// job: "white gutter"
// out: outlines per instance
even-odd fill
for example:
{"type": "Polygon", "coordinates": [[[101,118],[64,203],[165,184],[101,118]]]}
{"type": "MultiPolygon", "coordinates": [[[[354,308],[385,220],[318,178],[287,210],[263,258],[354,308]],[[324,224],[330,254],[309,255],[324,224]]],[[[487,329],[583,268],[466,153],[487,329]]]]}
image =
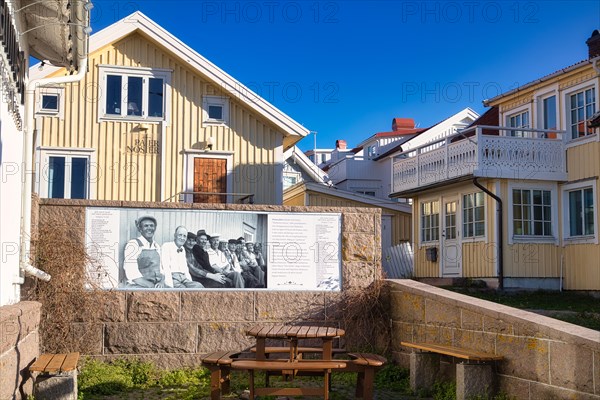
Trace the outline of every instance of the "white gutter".
{"type": "MultiPolygon", "coordinates": [[[[24,144],[23,153],[24,167],[21,228],[21,242],[20,267],[22,271],[45,281],[49,281],[52,277],[45,272],[38,269],[31,265],[29,258],[31,237],[31,214],[32,204],[31,200],[32,192],[33,156],[33,137],[35,129],[35,114],[34,110],[35,102],[35,92],[37,88],[46,87],[52,85],[63,84],[77,82],[83,79],[87,70],[87,49],[81,54],[85,54],[79,61],[79,68],[77,74],[60,77],[46,78],[29,81],[26,88],[25,109],[24,144]]],[[[23,280],[19,279],[18,284],[22,284],[23,280]]]]}

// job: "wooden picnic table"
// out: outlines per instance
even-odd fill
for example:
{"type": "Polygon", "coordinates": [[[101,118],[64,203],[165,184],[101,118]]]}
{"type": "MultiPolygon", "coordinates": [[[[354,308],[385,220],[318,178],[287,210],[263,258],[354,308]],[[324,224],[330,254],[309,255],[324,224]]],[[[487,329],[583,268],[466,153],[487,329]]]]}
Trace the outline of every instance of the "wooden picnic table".
{"type": "Polygon", "coordinates": [[[268,326],[262,325],[256,325],[246,330],[246,335],[256,337],[256,360],[267,360],[267,355],[265,351],[267,339],[278,339],[289,341],[290,361],[298,359],[298,341],[301,339],[320,339],[322,350],[322,360],[332,360],[333,356],[333,339],[338,338],[344,335],[345,331],[339,328],[322,326],[306,326],[284,325],[272,325],[268,326]]]}
{"type": "Polygon", "coordinates": [[[244,369],[250,372],[250,398],[254,399],[254,395],[320,395],[325,399],[329,398],[330,375],[332,370],[344,370],[348,362],[341,360],[333,360],[333,339],[345,335],[344,329],[322,326],[268,325],[256,325],[246,330],[246,335],[256,337],[256,355],[254,360],[241,360],[232,362],[232,369],[244,369]],[[268,382],[270,371],[277,371],[281,374],[295,376],[297,372],[311,372],[322,374],[324,382],[322,387],[270,388],[268,382]],[[269,360],[266,345],[267,339],[277,339],[287,341],[289,345],[289,360],[269,360]],[[317,348],[322,355],[321,360],[303,360],[301,355],[304,349],[298,346],[299,339],[321,339],[321,347],[317,348]],[[254,370],[266,370],[265,387],[255,388],[254,370]]]}

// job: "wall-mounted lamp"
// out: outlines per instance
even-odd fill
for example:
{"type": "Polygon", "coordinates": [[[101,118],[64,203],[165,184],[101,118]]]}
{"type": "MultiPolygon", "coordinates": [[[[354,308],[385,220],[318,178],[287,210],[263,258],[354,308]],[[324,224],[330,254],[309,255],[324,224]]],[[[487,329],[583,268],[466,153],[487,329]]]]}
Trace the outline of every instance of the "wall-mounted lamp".
{"type": "Polygon", "coordinates": [[[214,143],[214,138],[211,136],[207,138],[206,145],[206,149],[211,150],[212,150],[214,143]]]}
{"type": "Polygon", "coordinates": [[[141,123],[137,126],[137,130],[140,131],[146,131],[150,128],[149,127],[147,124],[141,123]]]}

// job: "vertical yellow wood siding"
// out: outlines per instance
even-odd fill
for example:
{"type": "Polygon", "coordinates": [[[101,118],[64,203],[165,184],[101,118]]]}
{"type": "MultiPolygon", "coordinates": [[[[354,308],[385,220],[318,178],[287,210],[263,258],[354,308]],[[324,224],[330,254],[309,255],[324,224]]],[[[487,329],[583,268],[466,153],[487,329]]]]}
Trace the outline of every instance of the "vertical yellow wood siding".
{"type": "Polygon", "coordinates": [[[600,246],[595,244],[572,244],[564,248],[563,272],[564,280],[563,284],[565,289],[570,290],[600,290],[600,246]]]}
{"type": "MultiPolygon", "coordinates": [[[[485,221],[485,237],[463,238],[462,214],[463,210],[463,195],[481,191],[470,181],[448,187],[430,191],[413,198],[413,224],[415,277],[441,277],[440,264],[440,241],[425,243],[419,247],[420,231],[420,203],[435,200],[440,201],[440,236],[443,223],[442,203],[449,198],[456,198],[459,202],[459,206],[456,211],[459,223],[456,227],[461,241],[461,252],[460,259],[463,277],[479,278],[496,276],[496,228],[495,224],[496,212],[496,201],[484,193],[485,221]],[[426,251],[427,247],[438,247],[438,261],[434,262],[426,260],[426,251]]],[[[482,180],[479,182],[492,192],[496,192],[494,180],[482,180]]]]}
{"type": "MultiPolygon", "coordinates": [[[[381,207],[383,215],[392,215],[392,245],[395,245],[401,242],[411,240],[411,214],[405,213],[391,209],[381,207]]],[[[365,203],[332,196],[321,193],[312,192],[308,191],[309,202],[305,205],[316,206],[345,207],[375,207],[371,204],[365,203]]]]}
{"type": "Polygon", "coordinates": [[[600,174],[600,142],[592,142],[567,149],[567,163],[568,177],[569,181],[574,181],[594,177],[598,177],[600,174]]]}
{"type": "Polygon", "coordinates": [[[82,82],[66,86],[64,120],[54,117],[39,117],[40,145],[55,147],[83,147],[96,149],[98,175],[92,179],[92,185],[96,185],[96,198],[101,200],[160,201],[160,185],[161,163],[160,154],[146,154],[127,151],[127,146],[133,146],[136,139],[147,139],[162,142],[165,159],[165,198],[169,198],[184,190],[186,175],[183,150],[193,149],[212,136],[215,141],[213,152],[233,153],[232,186],[228,188],[228,192],[253,193],[257,204],[271,204],[281,202],[276,197],[275,187],[282,184],[277,175],[276,150],[283,144],[283,135],[265,120],[254,113],[234,98],[230,98],[230,125],[202,125],[202,95],[220,95],[218,87],[188,67],[184,61],[178,59],[139,33],[133,33],[122,40],[97,51],[89,56],[89,71],[82,82]],[[99,74],[99,65],[157,68],[172,70],[171,81],[171,101],[167,106],[171,121],[162,133],[161,124],[148,123],[149,129],[145,132],[136,129],[140,122],[98,121],[98,101],[104,101],[99,74]]]}

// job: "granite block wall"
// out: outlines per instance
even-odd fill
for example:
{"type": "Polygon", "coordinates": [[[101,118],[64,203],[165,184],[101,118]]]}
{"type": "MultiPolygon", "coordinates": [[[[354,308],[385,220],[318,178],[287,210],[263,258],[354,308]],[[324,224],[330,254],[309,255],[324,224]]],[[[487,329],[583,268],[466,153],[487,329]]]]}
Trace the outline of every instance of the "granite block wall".
{"type": "Polygon", "coordinates": [[[33,392],[33,382],[28,372],[28,366],[39,356],[39,326],[41,303],[24,301],[14,305],[0,306],[0,400],[26,398],[33,392]]]}
{"type": "Polygon", "coordinates": [[[504,356],[504,360],[498,364],[498,390],[518,399],[600,399],[600,332],[529,312],[470,297],[410,280],[389,280],[391,304],[392,336],[391,343],[395,360],[408,369],[410,349],[400,346],[401,341],[440,343],[478,350],[504,356]]]}
{"type": "MultiPolygon", "coordinates": [[[[131,291],[115,290],[106,292],[107,307],[101,320],[87,320],[85,315],[75,316],[73,325],[78,331],[95,338],[89,348],[81,349],[83,353],[105,359],[134,355],[139,358],[151,360],[166,368],[194,365],[198,365],[200,354],[216,350],[240,350],[253,345],[253,340],[244,335],[245,329],[256,323],[269,324],[292,322],[335,325],[340,323],[328,319],[340,298],[339,292],[253,290],[205,290],[196,291],[131,291]]],[[[41,199],[37,224],[65,224],[80,233],[83,241],[86,209],[92,207],[146,208],[153,209],[168,208],[265,212],[325,212],[342,214],[341,250],[343,290],[357,290],[370,284],[376,279],[381,279],[380,240],[381,209],[326,207],[301,207],[260,205],[160,203],[41,199]]]]}

